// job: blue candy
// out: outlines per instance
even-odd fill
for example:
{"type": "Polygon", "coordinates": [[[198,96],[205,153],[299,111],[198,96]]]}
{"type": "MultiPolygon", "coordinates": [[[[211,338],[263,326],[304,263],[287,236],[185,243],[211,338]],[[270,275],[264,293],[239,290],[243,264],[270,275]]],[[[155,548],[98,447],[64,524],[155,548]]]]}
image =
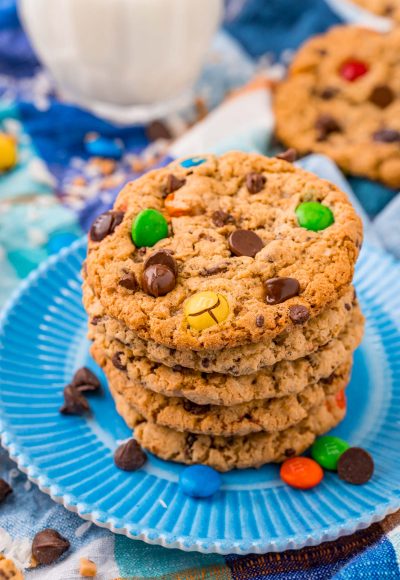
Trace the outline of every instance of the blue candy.
{"type": "Polygon", "coordinates": [[[104,137],[97,137],[94,139],[92,139],[85,142],[85,147],[88,154],[92,156],[99,157],[107,158],[120,159],[123,153],[123,146],[116,140],[104,137]]]}
{"type": "Polygon", "coordinates": [[[193,157],[191,158],[185,159],[185,160],[181,162],[181,166],[185,168],[195,167],[200,165],[206,161],[206,158],[200,157],[193,157]]]}
{"type": "Polygon", "coordinates": [[[179,479],[179,484],[182,491],[187,495],[197,498],[203,498],[211,496],[218,491],[221,485],[221,478],[218,472],[207,466],[199,465],[195,465],[185,468],[181,473],[179,479]]]}

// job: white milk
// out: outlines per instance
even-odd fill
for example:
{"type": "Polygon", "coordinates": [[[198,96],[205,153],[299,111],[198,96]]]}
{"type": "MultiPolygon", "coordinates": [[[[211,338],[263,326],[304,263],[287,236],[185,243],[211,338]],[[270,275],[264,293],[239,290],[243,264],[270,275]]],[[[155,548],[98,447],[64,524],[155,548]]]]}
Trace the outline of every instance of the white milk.
{"type": "Polygon", "coordinates": [[[79,102],[93,106],[107,104],[126,107],[172,101],[179,98],[191,88],[199,73],[212,37],[218,25],[222,10],[222,0],[19,0],[20,13],[25,27],[40,58],[54,76],[59,87],[79,102]]]}

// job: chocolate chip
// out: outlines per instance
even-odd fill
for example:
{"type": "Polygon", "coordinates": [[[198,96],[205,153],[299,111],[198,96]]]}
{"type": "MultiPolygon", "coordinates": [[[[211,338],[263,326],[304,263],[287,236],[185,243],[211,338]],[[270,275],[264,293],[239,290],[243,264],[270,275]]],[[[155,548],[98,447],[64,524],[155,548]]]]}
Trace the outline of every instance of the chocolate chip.
{"type": "Polygon", "coordinates": [[[279,277],[275,278],[272,278],[264,282],[266,290],[266,300],[267,304],[272,305],[278,304],[283,302],[290,298],[298,295],[300,291],[300,287],[299,283],[296,279],[287,277],[279,277]]]}
{"type": "Polygon", "coordinates": [[[216,227],[222,227],[227,224],[232,224],[236,223],[232,215],[221,210],[218,210],[212,213],[211,219],[216,227]]]}
{"type": "Polygon", "coordinates": [[[395,99],[395,95],[391,88],[386,85],[379,85],[374,88],[371,93],[369,97],[370,102],[371,102],[380,108],[383,109],[390,105],[393,101],[395,99]]]}
{"type": "Polygon", "coordinates": [[[255,194],[259,192],[263,189],[266,182],[266,177],[259,173],[251,172],[246,175],[246,185],[248,190],[250,194],[255,194]]]}
{"type": "Polygon", "coordinates": [[[119,369],[117,370],[125,371],[127,367],[121,361],[121,355],[124,353],[120,352],[116,352],[112,357],[111,361],[115,368],[119,369]]]}
{"type": "Polygon", "coordinates": [[[161,264],[154,264],[145,269],[142,275],[142,289],[148,294],[154,297],[164,296],[175,288],[176,282],[176,278],[174,272],[166,266],[161,264]]]}
{"type": "Polygon", "coordinates": [[[176,277],[178,273],[178,269],[177,264],[175,260],[172,255],[171,251],[167,249],[160,249],[149,256],[144,263],[144,269],[146,269],[150,266],[157,264],[160,264],[165,266],[171,270],[176,277]]]}
{"type": "Polygon", "coordinates": [[[317,140],[322,141],[326,140],[329,135],[336,132],[341,132],[341,127],[334,117],[328,114],[322,114],[316,119],[315,126],[317,133],[317,140]]]}
{"type": "Polygon", "coordinates": [[[296,453],[296,452],[293,448],[289,448],[284,451],[284,455],[287,457],[293,457],[296,453]]]}
{"type": "Polygon", "coordinates": [[[294,305],[289,307],[289,316],[293,323],[296,324],[303,324],[309,319],[310,315],[308,308],[302,305],[294,305]]]}
{"type": "Polygon", "coordinates": [[[350,304],[346,303],[345,302],[345,306],[344,304],[346,310],[349,311],[350,311],[352,307],[351,306],[350,304]]]}
{"type": "Polygon", "coordinates": [[[374,141],[386,143],[394,143],[400,141],[400,132],[396,130],[392,129],[384,128],[373,133],[373,137],[374,141]]]}
{"type": "Polygon", "coordinates": [[[76,371],[71,382],[71,385],[81,392],[96,391],[100,389],[101,385],[100,381],[92,371],[86,367],[82,367],[76,371]]]}
{"type": "Polygon", "coordinates": [[[70,542],[55,530],[49,528],[37,533],[34,538],[32,544],[32,554],[38,563],[44,565],[49,565],[56,561],[64,552],[68,550],[70,546],[70,542]]]}
{"type": "Polygon", "coordinates": [[[339,89],[335,87],[325,87],[320,93],[320,97],[325,100],[329,100],[333,98],[339,93],[340,93],[340,89],[339,89]]]}
{"type": "Polygon", "coordinates": [[[260,328],[263,327],[265,320],[263,315],[258,315],[256,318],[256,326],[260,328]]]}
{"type": "Polygon", "coordinates": [[[80,393],[76,387],[72,385],[67,385],[64,389],[64,405],[60,409],[60,413],[67,415],[83,415],[89,412],[90,408],[88,403],[84,396],[80,393]]]}
{"type": "Polygon", "coordinates": [[[163,192],[166,196],[176,191],[182,187],[186,183],[186,179],[181,179],[170,173],[167,177],[163,192]]]}
{"type": "Polygon", "coordinates": [[[12,493],[12,489],[10,485],[3,479],[0,479],[0,503],[4,501],[7,496],[12,493]]]}
{"type": "Polygon", "coordinates": [[[206,404],[207,405],[199,405],[189,400],[185,399],[183,401],[183,406],[186,411],[194,415],[201,415],[210,411],[210,405],[206,404]]]}
{"type": "Polygon", "coordinates": [[[187,434],[185,442],[185,455],[190,458],[191,457],[192,449],[193,446],[197,439],[196,435],[190,433],[188,434],[187,434]]]}
{"type": "Polygon", "coordinates": [[[100,316],[95,316],[91,319],[90,324],[91,324],[95,326],[101,321],[102,317],[100,316]]]}
{"type": "Polygon", "coordinates": [[[297,153],[296,149],[292,148],[290,148],[285,151],[281,153],[276,156],[278,159],[284,160],[290,163],[293,163],[297,158],[297,153]]]}
{"type": "Polygon", "coordinates": [[[150,123],[146,128],[146,134],[147,138],[151,141],[155,141],[161,139],[169,140],[173,137],[169,129],[163,122],[159,120],[155,120],[150,123]]]}
{"type": "Polygon", "coordinates": [[[334,372],[329,375],[329,376],[322,379],[321,379],[324,384],[331,385],[336,377],[336,373],[334,372]]]}
{"type": "Polygon", "coordinates": [[[205,358],[201,360],[201,364],[204,368],[208,368],[210,364],[210,362],[208,358],[205,358]]]}
{"type": "Polygon", "coordinates": [[[182,372],[184,369],[185,368],[181,365],[177,364],[173,366],[172,369],[175,372],[182,372]]]}
{"type": "Polygon", "coordinates": [[[246,256],[254,258],[257,253],[264,247],[264,244],[260,237],[254,232],[249,230],[236,230],[230,234],[228,239],[229,247],[232,253],[236,256],[246,256]]]}
{"type": "Polygon", "coordinates": [[[210,268],[205,268],[199,272],[199,275],[204,277],[211,276],[216,274],[225,272],[228,270],[228,266],[226,264],[222,263],[223,264],[218,264],[214,266],[208,267],[210,268]]]}
{"type": "Polygon", "coordinates": [[[130,439],[125,443],[121,444],[116,450],[114,454],[114,461],[117,467],[125,471],[134,471],[142,467],[148,458],[138,443],[135,439],[130,439]]]}
{"type": "Polygon", "coordinates": [[[118,211],[107,211],[96,218],[93,223],[90,230],[90,237],[92,241],[99,242],[109,235],[113,233],[116,228],[122,221],[124,216],[124,212],[118,211]]]}
{"type": "Polygon", "coordinates": [[[135,274],[133,272],[125,274],[120,280],[119,279],[118,285],[126,289],[134,292],[138,290],[139,286],[135,274]]]}
{"type": "Polygon", "coordinates": [[[340,457],[338,461],[337,468],[339,478],[351,484],[360,485],[369,481],[373,474],[374,470],[374,463],[370,454],[362,448],[355,447],[351,447],[344,452],[340,457]]]}

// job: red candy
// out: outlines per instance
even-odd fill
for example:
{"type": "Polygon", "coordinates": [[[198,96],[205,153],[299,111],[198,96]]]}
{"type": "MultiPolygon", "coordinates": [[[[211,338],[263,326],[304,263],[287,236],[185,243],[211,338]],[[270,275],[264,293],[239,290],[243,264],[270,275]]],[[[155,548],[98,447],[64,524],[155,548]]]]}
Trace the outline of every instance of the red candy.
{"type": "Polygon", "coordinates": [[[355,60],[348,60],[342,64],[340,70],[340,74],[346,81],[353,82],[368,72],[369,68],[367,64],[361,61],[355,60]]]}
{"type": "Polygon", "coordinates": [[[304,490],[312,488],[319,484],[323,478],[324,473],[320,465],[312,459],[304,457],[294,457],[289,459],[288,459],[281,465],[280,476],[283,481],[290,486],[295,488],[304,490]]]}
{"type": "Polygon", "coordinates": [[[346,401],[346,397],[344,389],[343,389],[335,395],[335,399],[338,407],[341,409],[345,409],[346,407],[347,402],[346,401]]]}

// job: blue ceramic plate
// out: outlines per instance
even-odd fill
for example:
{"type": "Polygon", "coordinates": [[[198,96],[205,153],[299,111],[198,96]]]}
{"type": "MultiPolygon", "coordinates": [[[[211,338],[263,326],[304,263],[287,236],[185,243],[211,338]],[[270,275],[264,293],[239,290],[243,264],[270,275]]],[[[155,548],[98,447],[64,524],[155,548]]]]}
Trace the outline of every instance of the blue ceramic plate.
{"type": "Polygon", "coordinates": [[[132,473],[121,472],[113,464],[113,453],[118,441],[130,437],[130,432],[116,412],[111,397],[106,388],[102,397],[91,397],[94,418],[67,417],[59,414],[63,388],[78,367],[86,364],[100,373],[88,353],[89,344],[86,338],[86,316],[81,304],[80,269],[85,253],[85,241],[80,241],[50,260],[26,281],[3,315],[0,334],[0,426],[2,442],[18,465],[44,491],[56,501],[85,518],[119,533],[165,546],[205,552],[236,553],[278,551],[321,543],[365,527],[400,507],[400,456],[399,433],[400,411],[400,267],[384,254],[373,250],[363,250],[357,271],[357,288],[361,304],[368,320],[364,342],[356,354],[353,377],[348,390],[348,416],[334,432],[354,445],[363,446],[371,452],[376,462],[376,473],[368,484],[358,487],[342,483],[335,473],[327,473],[321,485],[310,491],[297,491],[286,486],[280,481],[277,466],[266,466],[262,469],[238,471],[223,475],[223,490],[209,500],[195,500],[181,495],[177,483],[181,466],[151,457],[142,470],[132,473]]]}

